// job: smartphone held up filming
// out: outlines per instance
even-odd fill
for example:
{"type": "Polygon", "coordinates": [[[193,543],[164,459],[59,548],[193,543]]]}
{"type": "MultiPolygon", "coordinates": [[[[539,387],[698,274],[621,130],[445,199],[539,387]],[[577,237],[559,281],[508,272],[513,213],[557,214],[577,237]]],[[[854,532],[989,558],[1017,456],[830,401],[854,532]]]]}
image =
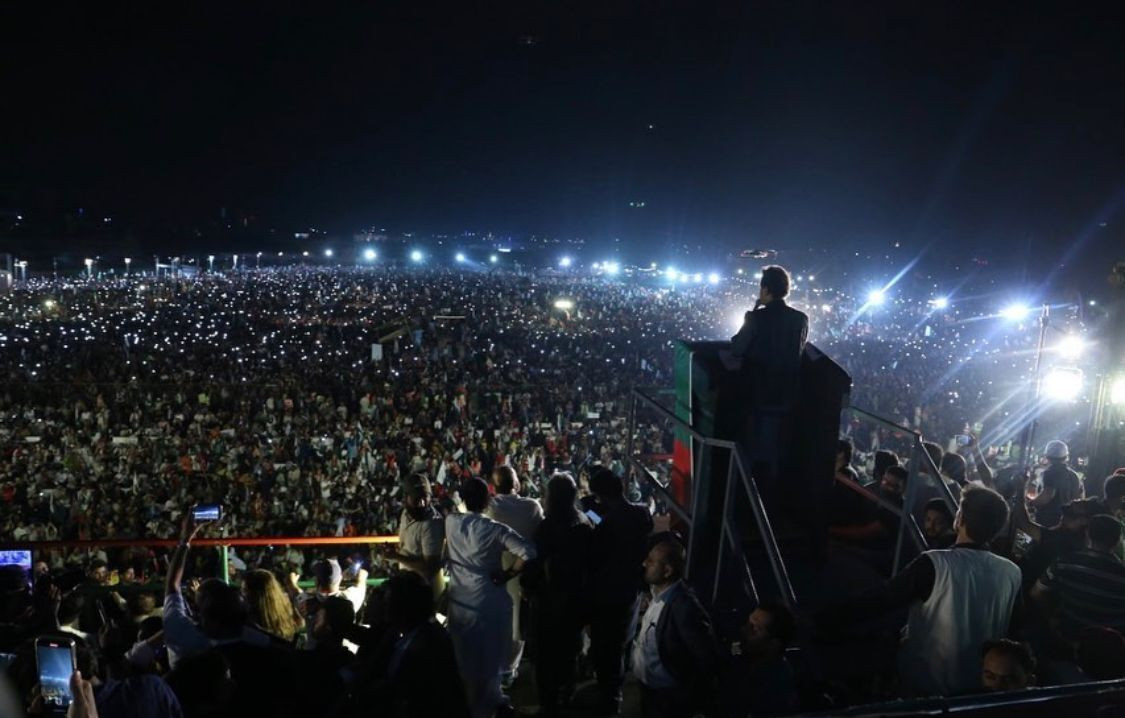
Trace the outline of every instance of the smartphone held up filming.
{"type": "Polygon", "coordinates": [[[222,518],[222,506],[219,504],[203,504],[193,507],[192,512],[193,520],[198,523],[200,522],[217,521],[222,518]]]}
{"type": "Polygon", "coordinates": [[[52,714],[65,714],[73,699],[70,687],[70,680],[77,667],[76,658],[76,644],[74,639],[63,637],[44,637],[36,639],[35,647],[41,695],[45,709],[52,714]]]}

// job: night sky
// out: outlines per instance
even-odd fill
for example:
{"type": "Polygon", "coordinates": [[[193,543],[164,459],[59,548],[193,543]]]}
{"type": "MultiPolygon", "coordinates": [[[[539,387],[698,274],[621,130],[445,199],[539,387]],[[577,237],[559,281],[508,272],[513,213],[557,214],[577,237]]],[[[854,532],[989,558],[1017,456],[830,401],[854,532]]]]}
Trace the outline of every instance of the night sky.
{"type": "Polygon", "coordinates": [[[0,15],[0,208],[98,207],[138,229],[214,216],[220,207],[243,210],[278,226],[319,226],[346,234],[363,225],[432,233],[479,229],[518,234],[560,235],[656,246],[701,241],[728,248],[836,243],[878,247],[897,240],[941,252],[1045,250],[1056,260],[1077,245],[1083,257],[1125,244],[1125,25],[1121,3],[620,2],[328,3],[137,3],[4,3],[0,15]]]}

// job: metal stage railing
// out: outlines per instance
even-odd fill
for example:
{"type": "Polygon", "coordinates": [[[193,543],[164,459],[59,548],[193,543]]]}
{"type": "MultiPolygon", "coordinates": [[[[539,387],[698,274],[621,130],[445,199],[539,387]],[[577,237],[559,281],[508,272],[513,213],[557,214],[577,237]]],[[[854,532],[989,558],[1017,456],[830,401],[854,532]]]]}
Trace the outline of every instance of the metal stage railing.
{"type": "Polygon", "coordinates": [[[704,451],[694,452],[696,457],[693,472],[691,506],[685,507],[670,493],[642,463],[632,449],[638,402],[645,404],[663,418],[677,425],[703,447],[728,450],[726,482],[720,540],[711,598],[713,604],[717,598],[727,549],[737,558],[748,593],[758,600],[758,592],[744,549],[732,525],[732,507],[735,497],[735,486],[741,487],[747,497],[762,539],[774,578],[781,592],[781,598],[789,607],[796,608],[797,599],[759,490],[753,477],[747,469],[749,462],[740,446],[736,442],[704,436],[661,404],[643,389],[635,388],[632,393],[632,401],[629,416],[627,479],[635,468],[651,487],[690,529],[688,551],[690,556],[696,529],[693,519],[699,490],[702,483],[699,479],[704,451]]]}
{"type": "MultiPolygon", "coordinates": [[[[956,515],[959,508],[959,502],[942,479],[939,469],[923,446],[922,435],[918,432],[867,411],[853,406],[846,409],[862,420],[868,421],[894,431],[909,435],[911,442],[907,484],[904,496],[903,510],[895,512],[901,517],[905,515],[910,516],[910,521],[900,521],[896,540],[892,573],[897,574],[900,568],[904,538],[907,533],[908,526],[913,526],[912,537],[917,530],[917,525],[913,512],[916,497],[919,484],[922,479],[922,466],[926,467],[928,476],[938,488],[952,514],[956,515]]],[[[926,543],[923,535],[920,550],[925,550],[926,543]]]]}

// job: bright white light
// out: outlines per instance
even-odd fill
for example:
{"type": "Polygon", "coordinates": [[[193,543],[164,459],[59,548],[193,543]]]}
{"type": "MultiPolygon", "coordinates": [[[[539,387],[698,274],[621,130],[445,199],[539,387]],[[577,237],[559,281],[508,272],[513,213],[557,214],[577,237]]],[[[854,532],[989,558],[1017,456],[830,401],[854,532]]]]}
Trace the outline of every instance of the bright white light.
{"type": "Polygon", "coordinates": [[[1000,316],[1011,321],[1019,321],[1024,319],[1030,314],[1031,310],[1027,305],[1020,303],[1016,303],[1003,308],[1000,313],[1000,316]]]}
{"type": "Polygon", "coordinates": [[[1125,404],[1125,375],[1120,375],[1112,380],[1110,387],[1109,400],[1111,404],[1120,406],[1125,404]]]}
{"type": "Polygon", "coordinates": [[[127,265],[131,264],[132,259],[129,257],[125,257],[124,259],[124,263],[127,265]]]}
{"type": "Polygon", "coordinates": [[[703,281],[703,277],[702,273],[698,273],[694,274],[693,279],[695,283],[699,283],[703,281]]]}
{"type": "Polygon", "coordinates": [[[455,260],[459,263],[463,263],[466,261],[466,257],[464,253],[458,252],[455,256],[455,260]]]}
{"type": "Polygon", "coordinates": [[[215,256],[213,255],[208,255],[207,259],[208,259],[209,262],[213,262],[215,258],[215,256]]]}
{"type": "Polygon", "coordinates": [[[302,252],[302,256],[304,257],[308,257],[309,255],[309,251],[306,250],[302,252]]]}
{"type": "Polygon", "coordinates": [[[821,306],[821,310],[825,312],[831,312],[832,310],[832,305],[828,304],[822,304],[821,306]]]}
{"type": "Polygon", "coordinates": [[[52,299],[46,299],[44,303],[44,304],[47,309],[51,309],[55,307],[56,302],[52,299]]]}
{"type": "Polygon", "coordinates": [[[720,281],[720,277],[718,273],[713,272],[709,273],[707,278],[709,283],[713,285],[717,285],[720,281]]]}
{"type": "Polygon", "coordinates": [[[1078,335],[1071,334],[1063,338],[1057,347],[1058,352],[1065,357],[1069,359],[1074,359],[1078,357],[1082,354],[1086,347],[1085,341],[1078,335]]]}
{"type": "Polygon", "coordinates": [[[373,261],[377,258],[377,254],[375,250],[371,248],[368,248],[364,250],[363,256],[366,261],[373,261]]]}
{"type": "Polygon", "coordinates": [[[609,275],[615,275],[619,273],[620,269],[619,264],[616,262],[607,261],[603,263],[602,268],[605,273],[609,275]]]}
{"type": "Polygon", "coordinates": [[[324,253],[325,257],[330,258],[334,255],[333,249],[329,248],[324,250],[324,253]]]}
{"type": "Polygon", "coordinates": [[[931,301],[932,306],[936,309],[946,309],[949,305],[949,299],[946,297],[937,297],[931,301]]]}
{"type": "Polygon", "coordinates": [[[410,253],[410,260],[415,263],[420,263],[423,259],[423,253],[419,250],[412,250],[410,253]]]}
{"type": "Polygon", "coordinates": [[[494,254],[489,256],[489,262],[494,264],[498,262],[498,256],[494,254]]]}
{"type": "Polygon", "coordinates": [[[85,258],[87,259],[84,259],[84,264],[88,267],[90,267],[93,263],[93,259],[89,258],[85,258]]]}
{"type": "Polygon", "coordinates": [[[675,282],[679,277],[679,272],[673,267],[667,267],[664,273],[666,277],[671,281],[675,282]]]}
{"type": "Polygon", "coordinates": [[[737,270],[737,274],[740,275],[744,274],[744,270],[742,268],[738,268],[737,270]]]}
{"type": "Polygon", "coordinates": [[[811,282],[815,281],[815,275],[809,275],[808,277],[808,281],[811,282]]]}
{"type": "Polygon", "coordinates": [[[867,302],[869,305],[876,306],[883,304],[885,300],[885,292],[882,290],[871,290],[867,296],[867,302]]]}
{"type": "Polygon", "coordinates": [[[1042,395],[1049,400],[1059,402],[1071,402],[1077,399],[1082,390],[1083,376],[1080,370],[1073,368],[1054,368],[1047,373],[1043,380],[1041,388],[1042,395]]]}
{"type": "Polygon", "coordinates": [[[557,309],[563,311],[568,311],[574,308],[574,304],[573,300],[564,298],[560,298],[555,301],[553,306],[557,309]]]}
{"type": "Polygon", "coordinates": [[[560,258],[558,263],[560,267],[566,268],[571,266],[573,260],[568,256],[564,256],[560,258]]]}

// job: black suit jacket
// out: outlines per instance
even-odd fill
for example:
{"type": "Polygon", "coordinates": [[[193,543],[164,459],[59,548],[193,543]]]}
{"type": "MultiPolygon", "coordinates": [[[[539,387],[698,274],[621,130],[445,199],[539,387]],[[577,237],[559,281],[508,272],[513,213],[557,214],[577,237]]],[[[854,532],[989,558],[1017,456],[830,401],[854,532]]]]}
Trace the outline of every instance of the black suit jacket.
{"type": "Polygon", "coordinates": [[[722,651],[708,614],[692,589],[682,581],[671,590],[656,625],[657,646],[661,662],[668,672],[683,688],[698,694],[717,677],[722,661],[722,651]]]}
{"type": "Polygon", "coordinates": [[[779,299],[755,310],[746,312],[742,329],[732,338],[731,354],[742,359],[742,371],[750,376],[754,392],[753,401],[761,405],[784,405],[789,403],[795,394],[801,359],[808,333],[808,316],[779,299]]]}

